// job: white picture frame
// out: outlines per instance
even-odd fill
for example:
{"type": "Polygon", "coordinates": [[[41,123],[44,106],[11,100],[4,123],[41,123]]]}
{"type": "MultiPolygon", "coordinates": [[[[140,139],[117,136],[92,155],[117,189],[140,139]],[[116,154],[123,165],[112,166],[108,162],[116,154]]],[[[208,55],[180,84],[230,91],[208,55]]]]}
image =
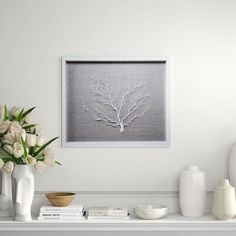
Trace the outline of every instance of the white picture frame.
{"type": "MultiPolygon", "coordinates": [[[[62,147],[86,148],[91,147],[97,148],[102,147],[129,147],[133,148],[142,147],[163,148],[170,147],[170,59],[166,57],[62,57],[61,61],[62,65],[62,124],[62,147]],[[165,126],[163,131],[164,135],[162,140],[152,140],[154,139],[146,140],[101,140],[88,140],[83,140],[83,137],[75,138],[72,139],[69,132],[69,127],[71,130],[71,125],[68,125],[68,117],[71,118],[68,114],[75,114],[75,112],[69,112],[71,105],[68,108],[68,102],[70,99],[70,94],[74,94],[67,88],[73,88],[74,86],[73,84],[67,84],[73,82],[68,82],[71,75],[70,67],[74,65],[77,66],[83,65],[84,62],[87,66],[96,64],[101,65],[99,64],[105,65],[111,63],[115,66],[116,65],[127,65],[131,64],[140,65],[150,64],[153,65],[157,64],[158,65],[162,63],[164,64],[164,69],[161,69],[164,71],[162,80],[164,81],[163,95],[164,107],[163,118],[165,126]]],[[[72,81],[76,81],[81,77],[79,72],[75,75],[72,81]]],[[[95,124],[101,124],[100,120],[98,121],[94,118],[95,124]]],[[[88,69],[86,70],[82,68],[84,74],[85,72],[90,73],[88,69]]],[[[76,129],[76,124],[73,123],[74,127],[72,131],[76,129]]],[[[74,119],[77,123],[79,119],[74,119]]],[[[76,82],[75,87],[78,86],[77,82],[76,82]]],[[[87,77],[83,75],[83,79],[87,77]]],[[[90,138],[94,136],[90,134],[90,138]]],[[[80,111],[84,110],[81,107],[80,111]]],[[[155,124],[153,127],[156,128],[155,124]]],[[[76,69],[77,71],[80,69],[76,69]]]]}

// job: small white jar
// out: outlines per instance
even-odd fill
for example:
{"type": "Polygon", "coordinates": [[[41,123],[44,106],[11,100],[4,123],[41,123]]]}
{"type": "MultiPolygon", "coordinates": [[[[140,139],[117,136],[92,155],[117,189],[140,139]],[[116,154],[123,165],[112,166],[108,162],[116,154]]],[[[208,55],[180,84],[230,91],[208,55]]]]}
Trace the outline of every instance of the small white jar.
{"type": "Polygon", "coordinates": [[[221,180],[215,189],[213,199],[212,213],[217,219],[224,220],[228,220],[232,218],[236,215],[236,208],[235,191],[234,187],[231,186],[228,179],[223,179],[225,180],[221,180]]]}

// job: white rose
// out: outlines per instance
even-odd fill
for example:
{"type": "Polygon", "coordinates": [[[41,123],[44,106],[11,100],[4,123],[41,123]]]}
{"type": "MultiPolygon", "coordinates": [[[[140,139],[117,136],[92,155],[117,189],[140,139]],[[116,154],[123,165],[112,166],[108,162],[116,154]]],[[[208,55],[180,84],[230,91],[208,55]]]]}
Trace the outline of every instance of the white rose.
{"type": "Polygon", "coordinates": [[[44,171],[46,168],[47,167],[45,163],[41,161],[37,161],[35,165],[34,166],[39,173],[40,171],[40,173],[44,171]]]}
{"type": "Polygon", "coordinates": [[[3,136],[2,143],[11,144],[12,144],[16,141],[13,135],[9,132],[3,136]]]}
{"type": "Polygon", "coordinates": [[[11,155],[13,154],[13,147],[10,145],[4,145],[3,148],[5,151],[11,155]]]}
{"type": "Polygon", "coordinates": [[[0,168],[1,170],[4,165],[4,162],[1,158],[0,161],[0,168]]]}
{"type": "Polygon", "coordinates": [[[11,174],[13,171],[14,167],[14,163],[10,161],[9,161],[5,163],[1,170],[2,171],[6,173],[11,174]]]}
{"type": "Polygon", "coordinates": [[[44,157],[44,163],[48,166],[53,167],[55,163],[55,160],[54,153],[51,152],[51,153],[46,154],[44,157]]]}
{"type": "Polygon", "coordinates": [[[27,162],[31,165],[35,165],[37,161],[35,158],[30,155],[28,155],[27,158],[27,162]]]}
{"type": "Polygon", "coordinates": [[[21,141],[21,137],[25,142],[26,138],[26,131],[23,129],[19,130],[19,131],[15,133],[15,137],[16,141],[20,142],[21,141]]]}
{"type": "Polygon", "coordinates": [[[27,115],[26,116],[24,120],[27,124],[29,124],[33,123],[33,117],[31,113],[30,113],[27,115]]]}
{"type": "Polygon", "coordinates": [[[41,146],[44,145],[45,141],[45,138],[42,136],[37,136],[36,139],[36,144],[37,146],[41,146]]]}
{"type": "Polygon", "coordinates": [[[18,158],[22,157],[23,153],[23,148],[21,144],[17,142],[13,145],[13,153],[16,158],[18,158]]]}
{"type": "Polygon", "coordinates": [[[26,143],[28,147],[32,147],[36,145],[36,135],[32,134],[26,134],[26,143]]]}
{"type": "Polygon", "coordinates": [[[4,121],[0,120],[0,134],[4,134],[8,129],[11,123],[9,120],[4,121]]]}
{"type": "Polygon", "coordinates": [[[19,115],[22,109],[22,108],[14,106],[11,111],[11,115],[15,117],[19,115]]]}
{"type": "Polygon", "coordinates": [[[12,122],[11,123],[9,127],[9,132],[13,133],[12,134],[20,132],[22,128],[20,124],[18,123],[20,122],[14,121],[12,122]]]}
{"type": "Polygon", "coordinates": [[[3,120],[4,118],[5,107],[1,105],[0,108],[0,120],[3,120]]]}

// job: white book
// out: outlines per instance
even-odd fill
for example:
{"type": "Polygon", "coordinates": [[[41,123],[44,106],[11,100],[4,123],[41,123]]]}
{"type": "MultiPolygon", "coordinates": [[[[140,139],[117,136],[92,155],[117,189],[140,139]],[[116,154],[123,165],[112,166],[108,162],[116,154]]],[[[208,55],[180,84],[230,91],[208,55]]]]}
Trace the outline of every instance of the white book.
{"type": "Polygon", "coordinates": [[[91,207],[88,212],[89,216],[127,216],[128,214],[128,209],[124,207],[91,207]]]}
{"type": "Polygon", "coordinates": [[[64,207],[58,207],[48,204],[49,205],[45,205],[40,208],[40,212],[42,213],[49,212],[75,212],[79,213],[77,212],[82,212],[84,207],[83,206],[83,205],[78,204],[74,204],[64,207]]]}
{"type": "Polygon", "coordinates": [[[87,215],[92,216],[110,216],[117,217],[115,216],[119,217],[122,217],[127,216],[127,212],[120,213],[112,212],[91,212],[87,215]]]}
{"type": "Polygon", "coordinates": [[[83,212],[79,213],[67,212],[44,212],[46,213],[40,212],[39,217],[82,217],[84,213],[83,212]]]}
{"type": "Polygon", "coordinates": [[[128,215],[126,216],[121,217],[109,216],[88,216],[88,220],[130,220],[130,216],[128,215]]]}
{"type": "Polygon", "coordinates": [[[38,217],[38,220],[41,221],[78,221],[85,220],[85,217],[38,217]]]}

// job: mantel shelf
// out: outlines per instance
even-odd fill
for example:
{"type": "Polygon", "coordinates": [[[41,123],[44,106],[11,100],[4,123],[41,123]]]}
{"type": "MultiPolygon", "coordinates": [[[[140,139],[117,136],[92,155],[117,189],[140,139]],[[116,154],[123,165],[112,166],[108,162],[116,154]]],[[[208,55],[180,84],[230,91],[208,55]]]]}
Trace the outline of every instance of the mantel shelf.
{"type": "Polygon", "coordinates": [[[104,220],[100,221],[94,220],[86,220],[75,222],[45,222],[34,220],[30,222],[16,222],[9,219],[0,219],[0,231],[236,231],[236,219],[228,221],[220,221],[213,218],[212,216],[208,215],[198,218],[189,218],[181,216],[177,214],[170,214],[163,219],[157,220],[150,220],[132,219],[128,221],[112,221],[104,220]]]}

